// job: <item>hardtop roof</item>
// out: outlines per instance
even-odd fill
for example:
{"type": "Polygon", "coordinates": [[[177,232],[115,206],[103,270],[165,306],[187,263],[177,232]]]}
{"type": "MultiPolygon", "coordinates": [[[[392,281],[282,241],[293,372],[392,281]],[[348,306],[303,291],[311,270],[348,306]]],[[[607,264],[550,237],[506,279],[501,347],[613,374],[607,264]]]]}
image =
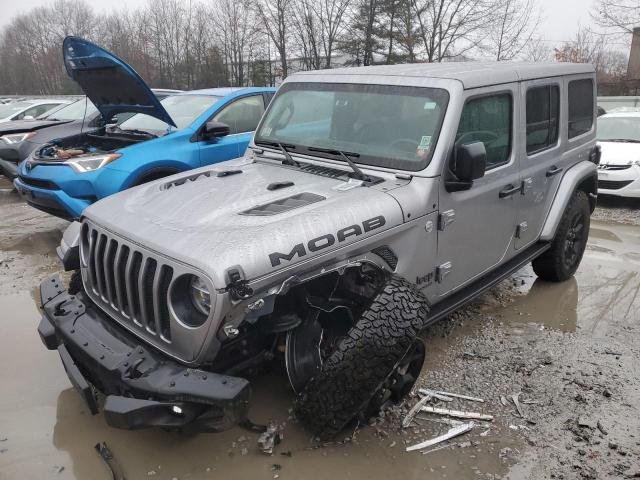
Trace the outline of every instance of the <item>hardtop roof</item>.
{"type": "Polygon", "coordinates": [[[445,63],[421,63],[390,65],[381,65],[362,67],[350,67],[322,70],[298,72],[289,79],[294,81],[297,76],[318,76],[318,81],[327,81],[327,76],[355,76],[359,75],[376,76],[447,79],[460,81],[466,89],[476,88],[489,85],[493,85],[558,76],[595,73],[594,67],[590,64],[562,63],[500,62],[449,62],[445,63]]]}

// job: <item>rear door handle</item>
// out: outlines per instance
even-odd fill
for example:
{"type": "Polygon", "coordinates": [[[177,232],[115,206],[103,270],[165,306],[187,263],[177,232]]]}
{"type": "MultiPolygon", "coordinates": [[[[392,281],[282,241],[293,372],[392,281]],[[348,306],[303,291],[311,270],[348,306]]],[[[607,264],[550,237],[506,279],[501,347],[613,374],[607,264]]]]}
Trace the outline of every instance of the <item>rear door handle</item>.
{"type": "Polygon", "coordinates": [[[555,166],[552,167],[552,168],[546,171],[546,177],[548,177],[548,178],[556,175],[563,171],[563,169],[555,166]]]}
{"type": "Polygon", "coordinates": [[[522,184],[517,186],[509,185],[505,188],[499,192],[499,198],[506,198],[521,192],[522,190],[522,184]]]}

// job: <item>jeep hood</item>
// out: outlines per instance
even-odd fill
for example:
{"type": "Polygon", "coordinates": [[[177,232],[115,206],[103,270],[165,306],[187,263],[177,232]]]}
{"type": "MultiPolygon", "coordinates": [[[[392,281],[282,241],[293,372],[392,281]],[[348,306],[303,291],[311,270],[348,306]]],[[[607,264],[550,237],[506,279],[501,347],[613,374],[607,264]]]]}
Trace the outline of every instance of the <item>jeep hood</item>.
{"type": "Polygon", "coordinates": [[[322,176],[276,165],[239,161],[195,170],[125,191],[106,198],[87,208],[84,214],[89,220],[152,250],[196,267],[209,274],[217,288],[225,287],[227,281],[224,275],[228,268],[241,266],[247,280],[252,280],[380,233],[403,222],[402,209],[394,198],[380,189],[369,187],[358,187],[343,191],[335,188],[345,184],[344,180],[322,176]],[[274,266],[273,256],[279,254],[288,255],[302,244],[305,252],[291,256],[291,261],[280,257],[274,266]],[[242,173],[224,176],[216,176],[222,170],[242,170],[242,173]],[[293,182],[293,186],[272,190],[276,182],[293,182]],[[347,238],[340,239],[338,232],[349,227],[347,238]],[[376,227],[368,230],[362,223],[376,227]]]}
{"type": "Polygon", "coordinates": [[[96,45],[86,40],[76,37],[69,36],[63,40],[63,55],[65,67],[69,76],[80,85],[83,91],[94,104],[106,121],[112,118],[115,114],[125,112],[134,112],[141,113],[154,117],[175,127],[175,123],[146,83],[128,64],[111,53],[96,45]]]}

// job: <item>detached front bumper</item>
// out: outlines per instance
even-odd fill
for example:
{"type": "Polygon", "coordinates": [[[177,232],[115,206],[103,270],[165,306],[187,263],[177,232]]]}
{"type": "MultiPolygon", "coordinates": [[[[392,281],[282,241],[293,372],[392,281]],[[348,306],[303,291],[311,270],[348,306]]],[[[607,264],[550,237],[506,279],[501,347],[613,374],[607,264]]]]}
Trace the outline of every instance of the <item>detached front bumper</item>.
{"type": "Polygon", "coordinates": [[[83,398],[94,415],[102,408],[108,424],[116,428],[134,429],[154,426],[166,428],[187,427],[197,431],[222,431],[244,420],[249,407],[250,389],[248,381],[242,378],[227,376],[184,366],[139,342],[134,336],[120,328],[81,294],[74,296],[65,291],[60,278],[56,275],[42,282],[40,289],[44,315],[38,327],[39,334],[46,348],[58,351],[70,381],[83,398]],[[106,398],[103,405],[96,392],[102,393],[106,398]]]}

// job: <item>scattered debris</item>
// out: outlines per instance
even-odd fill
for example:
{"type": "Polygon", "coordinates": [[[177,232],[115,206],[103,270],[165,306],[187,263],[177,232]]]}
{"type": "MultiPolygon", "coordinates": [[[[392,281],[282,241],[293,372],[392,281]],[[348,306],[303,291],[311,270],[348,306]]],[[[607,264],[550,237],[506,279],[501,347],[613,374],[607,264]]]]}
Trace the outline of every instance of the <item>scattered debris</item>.
{"type": "Polygon", "coordinates": [[[444,434],[426,441],[406,448],[406,452],[418,450],[432,446],[440,443],[463,434],[469,432],[474,426],[474,422],[470,422],[452,428],[446,433],[444,434]]]}
{"type": "Polygon", "coordinates": [[[592,430],[595,430],[596,426],[596,422],[595,424],[594,421],[587,417],[579,417],[578,420],[578,426],[585,428],[588,428],[592,430]]]}
{"type": "Polygon", "coordinates": [[[611,349],[605,349],[604,352],[604,354],[616,356],[622,356],[623,354],[623,353],[610,350],[611,349]]]}
{"type": "Polygon", "coordinates": [[[428,406],[423,406],[421,411],[440,415],[444,415],[458,418],[471,419],[481,420],[488,421],[492,421],[494,417],[492,415],[484,414],[476,412],[468,412],[448,409],[428,406]]]}
{"type": "MultiPolygon", "coordinates": [[[[109,469],[113,480],[125,480],[125,477],[123,471],[118,463],[115,459],[113,454],[107,446],[105,442],[100,442],[102,443],[97,443],[94,447],[105,463],[109,469]]],[[[148,475],[152,474],[150,471],[148,475]]]]}
{"type": "Polygon", "coordinates": [[[54,467],[54,471],[57,475],[58,474],[62,473],[65,469],[65,467],[63,466],[56,466],[54,467]]]}
{"type": "Polygon", "coordinates": [[[516,394],[512,395],[512,397],[511,398],[515,406],[518,413],[521,418],[525,418],[523,411],[519,402],[519,396],[521,395],[521,391],[516,394]]]}
{"type": "Polygon", "coordinates": [[[604,435],[608,435],[608,432],[599,419],[597,422],[597,427],[600,432],[604,435]]]}
{"type": "Polygon", "coordinates": [[[282,438],[281,432],[282,428],[278,425],[274,423],[270,423],[267,427],[266,431],[261,434],[258,440],[258,445],[263,453],[267,455],[272,455],[274,447],[279,444],[282,438]]]}
{"type": "Polygon", "coordinates": [[[435,398],[442,401],[449,402],[454,401],[452,400],[454,399],[449,396],[443,395],[442,393],[426,389],[418,389],[419,393],[423,395],[426,395],[429,399],[434,398],[435,398]]]}
{"type": "Polygon", "coordinates": [[[409,411],[405,417],[402,422],[402,427],[407,428],[411,423],[416,414],[420,411],[422,407],[426,405],[426,403],[432,398],[427,395],[419,400],[409,411]]]}
{"type": "MultiPolygon", "coordinates": [[[[444,396],[449,398],[456,398],[475,402],[484,403],[483,399],[476,397],[459,394],[441,391],[434,391],[426,389],[419,389],[419,392],[428,395],[437,396],[435,395],[444,396]]],[[[449,399],[444,401],[450,401],[449,399]]]]}
{"type": "Polygon", "coordinates": [[[509,406],[509,403],[507,399],[504,395],[500,395],[500,401],[504,407],[509,406]]]}

